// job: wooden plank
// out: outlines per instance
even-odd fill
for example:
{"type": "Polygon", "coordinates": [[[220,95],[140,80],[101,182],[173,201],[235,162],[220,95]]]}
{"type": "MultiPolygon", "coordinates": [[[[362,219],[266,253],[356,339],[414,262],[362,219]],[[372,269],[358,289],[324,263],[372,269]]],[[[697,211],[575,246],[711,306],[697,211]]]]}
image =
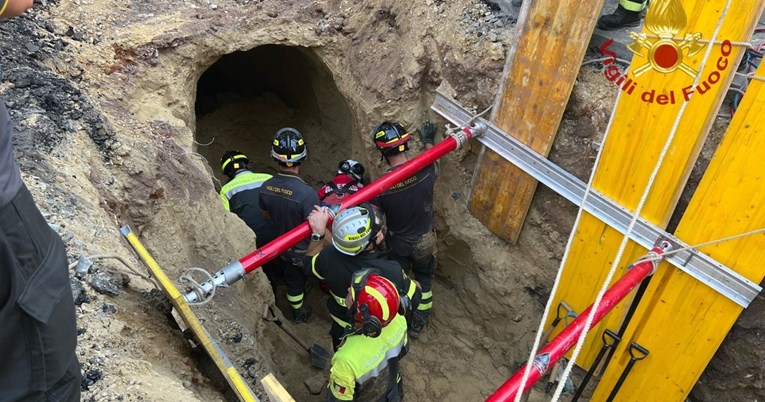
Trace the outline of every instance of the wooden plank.
{"type": "MultiPolygon", "coordinates": [[[[668,264],[662,264],[646,293],[644,300],[625,334],[627,340],[616,349],[616,358],[602,378],[592,400],[605,400],[629,358],[624,349],[632,339],[650,350],[649,357],[636,365],[619,392],[618,401],[654,400],[681,401],[685,399],[728,332],[742,311],[740,306],[668,264]]],[[[750,231],[765,227],[765,169],[762,163],[765,158],[765,92],[765,82],[752,80],[720,146],[715,154],[675,233],[679,238],[691,245],[750,231]]],[[[702,251],[756,283],[760,283],[765,276],[765,233],[700,248],[702,251]]],[[[755,75],[765,80],[765,65],[761,65],[755,75]]]]}
{"type": "MultiPolygon", "coordinates": [[[[548,155],[557,131],[598,16],[604,0],[561,1],[557,0],[537,0],[523,6],[529,7],[527,13],[522,12],[519,22],[520,34],[516,43],[509,53],[503,76],[502,89],[494,108],[492,120],[497,127],[519,139],[542,155],[548,155]]],[[[470,212],[495,234],[513,243],[517,240],[538,182],[491,150],[484,148],[477,167],[468,206],[470,212]]]]}
{"type": "Polygon", "coordinates": [[[275,402],[296,402],[287,391],[280,383],[271,372],[268,375],[261,380],[261,384],[262,384],[268,396],[270,401],[275,402]]]}
{"type": "MultiPolygon", "coordinates": [[[[600,163],[593,180],[593,187],[630,210],[635,210],[637,206],[682,105],[683,89],[692,86],[693,78],[678,69],[667,74],[650,68],[639,77],[629,76],[637,85],[633,93],[621,92],[600,163]],[[668,100],[674,96],[676,103],[658,104],[658,95],[665,95],[668,100]],[[654,102],[646,102],[652,93],[654,102]]],[[[705,88],[705,93],[693,95],[678,126],[677,132],[654,182],[641,214],[643,218],[663,228],[667,224],[706,136],[733,76],[733,70],[744,51],[738,47],[727,47],[730,53],[723,58],[721,45],[714,45],[702,76],[705,80],[714,72],[719,75],[713,84],[705,88]],[[718,72],[721,63],[728,67],[718,72]],[[727,64],[720,62],[721,58],[727,60],[727,64]]],[[[562,275],[559,291],[554,302],[564,300],[579,312],[593,302],[615,258],[623,236],[586,212],[578,225],[562,275]]],[[[699,32],[706,40],[712,36],[726,0],[715,0],[696,2],[687,0],[680,3],[687,14],[687,27],[675,36],[682,37],[687,33],[699,32]]],[[[752,11],[760,8],[761,0],[734,1],[717,38],[739,41],[747,40],[757,18],[752,11]]],[[[593,329],[576,364],[588,368],[601,346],[600,336],[605,328],[616,330],[620,325],[628,302],[623,302],[593,329]]],[[[627,266],[647,251],[629,241],[615,278],[622,276],[627,266]]],[[[693,69],[698,69],[706,51],[702,51],[690,57],[684,52],[684,62],[693,69]]],[[[633,58],[629,72],[646,65],[648,51],[633,58]]],[[[654,0],[650,8],[663,3],[654,0]]]]}

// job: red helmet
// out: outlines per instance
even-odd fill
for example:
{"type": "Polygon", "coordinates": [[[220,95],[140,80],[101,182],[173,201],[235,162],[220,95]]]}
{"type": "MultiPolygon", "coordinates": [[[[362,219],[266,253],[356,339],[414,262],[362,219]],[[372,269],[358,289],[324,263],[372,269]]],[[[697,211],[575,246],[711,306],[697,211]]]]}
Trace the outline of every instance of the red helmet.
{"type": "Polygon", "coordinates": [[[393,283],[378,274],[376,270],[367,268],[358,271],[353,274],[351,285],[351,297],[353,301],[351,312],[355,322],[361,323],[361,328],[358,332],[366,336],[375,337],[379,336],[383,328],[389,324],[398,313],[400,303],[398,290],[393,283]]]}

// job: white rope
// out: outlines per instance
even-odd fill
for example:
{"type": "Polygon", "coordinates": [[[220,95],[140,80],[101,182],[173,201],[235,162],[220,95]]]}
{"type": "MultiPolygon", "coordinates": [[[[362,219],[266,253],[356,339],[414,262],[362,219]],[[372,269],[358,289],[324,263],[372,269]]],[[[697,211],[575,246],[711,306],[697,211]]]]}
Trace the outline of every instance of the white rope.
{"type": "Polygon", "coordinates": [[[765,227],[733,235],[692,245],[667,252],[659,256],[652,257],[646,256],[635,262],[635,265],[642,262],[649,261],[660,261],[671,255],[688,250],[696,250],[701,247],[720,243],[765,232],[765,227]]]}
{"type": "Polygon", "coordinates": [[[214,143],[216,137],[213,136],[211,140],[207,143],[203,143],[197,142],[198,141],[192,139],[192,142],[197,145],[202,146],[208,146],[214,143]]]}
{"type": "Polygon", "coordinates": [[[697,74],[692,85],[692,91],[681,106],[669,135],[659,157],[623,238],[614,261],[592,307],[568,364],[565,369],[562,377],[564,381],[558,384],[552,399],[553,402],[558,401],[563,391],[565,380],[569,377],[577,358],[580,353],[602,299],[620,263],[631,233],[644,205],[677,131],[690,99],[695,92],[706,64],[710,57],[713,46],[729,9],[732,0],[727,0],[726,4],[718,21],[697,74]]]}
{"type": "Polygon", "coordinates": [[[743,91],[739,89],[731,87],[730,88],[729,86],[728,91],[731,91],[736,92],[743,96],[744,94],[745,96],[745,91],[743,91]]]}
{"type": "MultiPolygon", "coordinates": [[[[551,292],[544,310],[543,315],[536,333],[535,341],[530,354],[521,380],[520,386],[515,398],[515,402],[520,402],[524,387],[528,379],[532,364],[541,343],[541,337],[544,332],[544,326],[552,309],[552,303],[560,283],[564,266],[567,260],[577,230],[572,230],[569,237],[551,292]]],[[[580,221],[587,199],[590,194],[595,173],[600,162],[604,147],[601,146],[597,155],[581,202],[579,206],[573,228],[577,227],[580,221]]],[[[601,143],[605,143],[611,130],[614,119],[610,119],[601,143]]],[[[619,101],[623,91],[618,91],[611,115],[615,115],[619,101]]]]}
{"type": "MultiPolygon", "coordinates": [[[[205,294],[204,290],[201,284],[192,278],[190,274],[192,272],[202,272],[207,278],[205,282],[214,283],[214,280],[211,274],[206,270],[201,268],[195,267],[191,267],[184,272],[179,278],[179,282],[183,283],[187,283],[191,284],[194,288],[200,291],[199,294],[205,294]]],[[[209,303],[214,297],[217,286],[213,284],[212,290],[208,296],[202,300],[198,302],[188,302],[189,305],[200,306],[209,303]]]]}
{"type": "MultiPolygon", "coordinates": [[[[465,124],[466,127],[469,127],[474,121],[476,119],[482,116],[494,107],[493,103],[479,113],[473,115],[465,124]]],[[[461,129],[459,126],[451,127],[451,125],[447,123],[445,126],[447,132],[447,136],[451,135],[455,133],[461,129]]]]}
{"type": "Polygon", "coordinates": [[[216,177],[212,169],[210,162],[202,155],[197,152],[191,151],[185,151],[178,156],[195,156],[201,159],[206,162],[204,166],[208,172],[210,177],[218,184],[218,188],[222,188],[223,185],[221,183],[216,177]]]}
{"type": "Polygon", "coordinates": [[[735,71],[735,75],[743,77],[747,79],[752,79],[760,81],[765,81],[765,77],[757,76],[756,73],[747,74],[736,72],[735,71]]]}

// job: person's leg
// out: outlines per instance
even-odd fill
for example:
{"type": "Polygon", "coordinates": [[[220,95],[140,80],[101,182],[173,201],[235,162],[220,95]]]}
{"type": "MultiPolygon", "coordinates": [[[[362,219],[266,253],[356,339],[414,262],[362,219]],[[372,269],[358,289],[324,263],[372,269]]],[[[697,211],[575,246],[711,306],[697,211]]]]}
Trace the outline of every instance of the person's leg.
{"type": "Polygon", "coordinates": [[[409,334],[413,337],[418,337],[425,324],[427,323],[431,309],[433,305],[433,291],[432,287],[436,268],[436,237],[435,232],[429,232],[410,242],[411,248],[411,253],[413,260],[413,268],[415,279],[420,284],[422,292],[422,297],[420,302],[413,314],[409,328],[409,334]]]}
{"type": "MultiPolygon", "coordinates": [[[[281,258],[276,258],[263,265],[262,269],[270,283],[275,301],[277,296],[277,289],[279,281],[284,279],[284,271],[285,269],[284,264],[281,258]]],[[[256,241],[259,248],[273,241],[276,237],[274,229],[268,225],[262,227],[258,227],[259,230],[255,231],[256,235],[256,241]]]]}
{"type": "Polygon", "coordinates": [[[75,358],[72,363],[60,381],[57,383],[46,392],[47,401],[80,401],[81,385],[81,369],[80,364],[75,358]]]}
{"type": "Polygon", "coordinates": [[[275,258],[275,259],[263,265],[263,271],[270,283],[275,301],[277,296],[277,291],[279,280],[284,277],[284,273],[285,269],[282,260],[279,258],[275,258]]]}
{"type": "Polygon", "coordinates": [[[336,352],[338,349],[345,333],[345,329],[343,327],[333,320],[329,333],[331,337],[333,346],[333,350],[336,352]]]}
{"type": "Polygon", "coordinates": [[[641,12],[647,7],[647,0],[620,0],[619,4],[613,14],[601,16],[598,20],[597,27],[604,30],[612,30],[639,25],[641,17],[641,12]]]}
{"type": "Polygon", "coordinates": [[[79,401],[80,371],[75,352],[77,332],[75,308],[69,284],[68,265],[64,243],[50,228],[35,205],[26,187],[22,187],[19,193],[10,204],[0,210],[0,265],[10,279],[10,291],[0,291],[6,296],[0,305],[0,318],[3,322],[0,331],[0,353],[6,362],[0,370],[0,388],[11,399],[41,399],[50,392],[63,397],[54,400],[67,401],[79,401]]]}
{"type": "Polygon", "coordinates": [[[387,258],[391,260],[396,261],[400,264],[403,270],[408,273],[412,265],[412,261],[410,257],[410,250],[411,248],[406,239],[395,235],[390,235],[386,238],[387,258]]]}
{"type": "Polygon", "coordinates": [[[284,278],[287,285],[287,298],[291,306],[295,322],[301,323],[309,322],[311,314],[309,309],[304,305],[305,289],[307,280],[303,274],[302,269],[298,264],[301,263],[296,259],[285,262],[284,278]]]}

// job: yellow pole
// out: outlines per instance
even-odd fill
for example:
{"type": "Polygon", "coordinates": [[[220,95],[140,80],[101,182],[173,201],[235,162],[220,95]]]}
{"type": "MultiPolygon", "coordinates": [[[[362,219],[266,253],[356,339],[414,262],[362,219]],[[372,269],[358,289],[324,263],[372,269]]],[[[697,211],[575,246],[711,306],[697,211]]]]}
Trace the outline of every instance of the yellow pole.
{"type": "Polygon", "coordinates": [[[129,226],[123,226],[120,231],[150,270],[159,283],[160,287],[176,309],[186,325],[192,330],[198,340],[217,367],[239,399],[244,402],[254,402],[258,400],[250,388],[243,380],[223,351],[203,326],[181,294],[140,241],[129,226]]]}

